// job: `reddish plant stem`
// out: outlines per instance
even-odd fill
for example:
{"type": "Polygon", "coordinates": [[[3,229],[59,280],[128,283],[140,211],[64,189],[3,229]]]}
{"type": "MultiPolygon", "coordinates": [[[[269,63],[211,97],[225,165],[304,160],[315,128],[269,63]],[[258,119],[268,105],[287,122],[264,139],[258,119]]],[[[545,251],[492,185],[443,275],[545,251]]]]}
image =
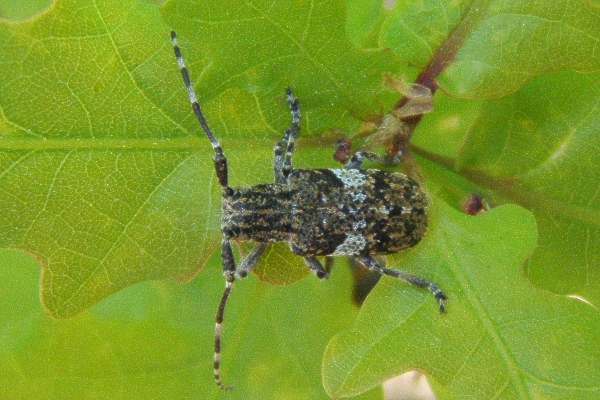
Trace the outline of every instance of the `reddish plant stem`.
{"type": "MultiPolygon", "coordinates": [[[[430,89],[432,97],[438,89],[437,77],[453,62],[458,51],[462,46],[469,34],[476,21],[482,14],[485,8],[483,5],[484,1],[475,0],[466,12],[464,17],[451,33],[447,39],[439,48],[426,67],[419,75],[415,82],[430,89]]],[[[415,130],[422,118],[423,114],[415,116],[407,117],[402,119],[408,129],[403,134],[398,136],[388,154],[398,154],[399,151],[406,151],[415,130]]],[[[396,111],[404,105],[410,100],[405,96],[395,106],[396,111]]]]}

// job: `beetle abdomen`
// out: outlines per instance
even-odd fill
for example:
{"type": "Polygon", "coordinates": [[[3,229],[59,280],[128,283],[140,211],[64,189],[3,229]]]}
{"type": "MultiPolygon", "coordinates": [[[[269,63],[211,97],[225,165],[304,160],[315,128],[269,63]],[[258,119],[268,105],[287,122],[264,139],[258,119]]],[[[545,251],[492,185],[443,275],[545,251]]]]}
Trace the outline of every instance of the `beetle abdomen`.
{"type": "Polygon", "coordinates": [[[418,184],[404,174],[373,170],[343,169],[318,169],[314,170],[294,170],[287,180],[292,194],[291,216],[292,242],[297,253],[303,255],[359,255],[392,253],[413,246],[420,241],[426,231],[427,223],[426,209],[427,203],[426,197],[418,184]]]}

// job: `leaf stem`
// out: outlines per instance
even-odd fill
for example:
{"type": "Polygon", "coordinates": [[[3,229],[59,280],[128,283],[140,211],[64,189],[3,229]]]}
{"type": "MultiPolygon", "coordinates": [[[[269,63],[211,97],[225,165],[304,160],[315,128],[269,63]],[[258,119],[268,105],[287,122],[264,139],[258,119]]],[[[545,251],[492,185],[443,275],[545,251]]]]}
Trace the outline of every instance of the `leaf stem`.
{"type": "MultiPolygon", "coordinates": [[[[487,0],[475,0],[470,5],[463,18],[450,34],[446,40],[433,55],[429,63],[419,75],[415,82],[430,89],[432,97],[438,89],[437,77],[453,62],[458,51],[462,46],[473,27],[480,18],[487,7],[487,0]]],[[[403,118],[402,121],[406,124],[408,131],[405,135],[404,143],[399,139],[397,151],[406,149],[415,130],[422,118],[423,114],[403,118]]],[[[395,105],[395,110],[399,109],[407,103],[410,98],[404,97],[395,105]]]]}
{"type": "Polygon", "coordinates": [[[517,177],[506,178],[502,177],[495,177],[479,170],[467,168],[457,171],[454,159],[436,154],[416,146],[412,146],[411,149],[415,154],[440,166],[454,173],[459,174],[485,189],[494,191],[506,199],[519,204],[532,210],[545,210],[557,215],[562,215],[582,222],[586,224],[600,226],[600,214],[594,211],[555,199],[534,190],[523,188],[523,182],[517,177]]]}

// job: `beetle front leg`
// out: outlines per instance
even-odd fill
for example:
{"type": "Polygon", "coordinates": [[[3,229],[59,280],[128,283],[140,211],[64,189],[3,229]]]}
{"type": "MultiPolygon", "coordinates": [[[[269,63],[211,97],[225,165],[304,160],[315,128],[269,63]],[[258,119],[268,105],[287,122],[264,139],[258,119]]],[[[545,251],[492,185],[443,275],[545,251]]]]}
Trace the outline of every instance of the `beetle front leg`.
{"type": "Polygon", "coordinates": [[[363,162],[367,159],[373,161],[380,161],[381,157],[374,153],[365,151],[359,151],[353,154],[353,155],[345,165],[344,168],[349,169],[362,169],[363,162]]]}

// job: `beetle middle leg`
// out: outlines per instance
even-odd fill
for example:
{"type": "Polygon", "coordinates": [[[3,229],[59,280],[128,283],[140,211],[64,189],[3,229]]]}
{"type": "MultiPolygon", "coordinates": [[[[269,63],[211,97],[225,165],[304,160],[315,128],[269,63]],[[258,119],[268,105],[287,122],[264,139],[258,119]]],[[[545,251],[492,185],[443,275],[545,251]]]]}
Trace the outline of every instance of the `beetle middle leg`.
{"type": "Polygon", "coordinates": [[[248,274],[256,266],[266,250],[270,246],[266,243],[258,243],[254,249],[244,258],[237,269],[235,274],[237,278],[245,278],[248,274]]]}
{"type": "Polygon", "coordinates": [[[300,130],[300,121],[301,115],[299,102],[289,87],[286,91],[287,101],[292,117],[291,126],[286,130],[283,139],[276,144],[274,151],[275,155],[274,165],[275,179],[277,183],[285,183],[287,176],[292,172],[292,158],[295,147],[295,141],[299,134],[300,130]]]}
{"type": "Polygon", "coordinates": [[[447,297],[441,289],[434,283],[423,278],[398,270],[387,268],[380,264],[377,260],[370,256],[362,257],[356,259],[367,268],[383,275],[391,276],[404,281],[414,286],[429,290],[434,296],[438,303],[440,312],[444,313],[446,310],[447,297]]]}

